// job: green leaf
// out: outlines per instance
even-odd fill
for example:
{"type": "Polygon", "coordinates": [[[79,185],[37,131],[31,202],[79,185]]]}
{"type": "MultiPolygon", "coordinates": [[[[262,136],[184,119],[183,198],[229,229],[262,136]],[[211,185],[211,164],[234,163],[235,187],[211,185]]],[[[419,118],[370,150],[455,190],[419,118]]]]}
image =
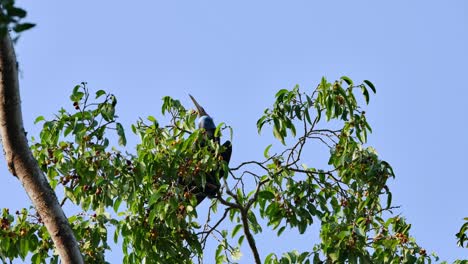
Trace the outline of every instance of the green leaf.
{"type": "Polygon", "coordinates": [[[104,95],[107,93],[103,90],[98,90],[96,93],[96,98],[95,96],[96,99],[103,95],[104,95]]]}
{"type": "Polygon", "coordinates": [[[284,138],[280,132],[278,130],[276,126],[274,126],[273,131],[274,136],[284,145],[285,145],[284,138]]]}
{"type": "Polygon", "coordinates": [[[264,156],[265,158],[269,158],[270,157],[269,152],[269,151],[272,146],[272,144],[271,144],[269,145],[268,145],[264,151],[264,156]]]}
{"type": "Polygon", "coordinates": [[[235,237],[238,232],[242,227],[243,225],[241,224],[239,224],[235,226],[232,231],[232,235],[230,236],[235,237]]]}
{"type": "MultiPolygon", "coordinates": [[[[15,7],[9,7],[11,8],[6,8],[7,10],[8,15],[13,17],[17,16],[16,17],[22,18],[26,17],[27,12],[24,9],[15,7]]],[[[3,5],[3,0],[2,3],[3,5]]]]}
{"type": "Polygon", "coordinates": [[[225,256],[221,255],[223,248],[221,244],[219,244],[216,250],[215,254],[216,258],[216,262],[217,264],[220,263],[220,264],[223,263],[224,259],[224,257],[225,256]]]}
{"type": "Polygon", "coordinates": [[[275,95],[279,102],[282,102],[282,99],[285,94],[289,92],[288,91],[287,89],[283,89],[279,90],[276,94],[277,95],[275,95]]]}
{"type": "Polygon", "coordinates": [[[117,212],[118,212],[118,210],[122,201],[122,200],[119,196],[115,201],[113,207],[114,211],[117,212]]]}
{"type": "Polygon", "coordinates": [[[157,121],[155,117],[153,116],[148,116],[147,119],[152,122],[153,122],[153,123],[157,121]]]}
{"type": "Polygon", "coordinates": [[[73,126],[72,125],[68,125],[65,129],[64,131],[64,135],[65,137],[70,134],[73,130],[73,126]]]}
{"type": "Polygon", "coordinates": [[[245,235],[241,235],[238,240],[238,244],[241,245],[242,245],[244,238],[245,240],[245,235]]]}
{"type": "Polygon", "coordinates": [[[328,83],[325,77],[322,77],[320,86],[319,88],[323,90],[324,90],[326,89],[328,85],[327,85],[328,83]]]}
{"type": "MultiPolygon", "coordinates": [[[[308,123],[311,124],[312,124],[311,118],[309,112],[309,111],[307,108],[304,112],[304,114],[308,123]]],[[[321,111],[318,111],[318,117],[320,120],[321,111]]]]}
{"type": "Polygon", "coordinates": [[[326,113],[327,121],[331,121],[330,120],[332,116],[333,106],[333,101],[331,97],[329,97],[331,96],[327,97],[326,102],[326,113]]]}
{"type": "Polygon", "coordinates": [[[277,236],[279,236],[283,233],[286,228],[286,226],[282,226],[277,232],[277,236]]]}
{"type": "Polygon", "coordinates": [[[295,105],[293,108],[293,110],[296,116],[299,120],[302,120],[302,116],[301,107],[299,105],[295,105]]]}
{"type": "Polygon", "coordinates": [[[115,108],[116,104],[117,104],[117,100],[115,96],[113,95],[111,95],[110,98],[112,107],[115,108]]]}
{"type": "Polygon", "coordinates": [[[371,82],[368,80],[364,80],[363,82],[368,86],[369,86],[374,93],[376,93],[376,89],[372,82],[371,82]]]}
{"type": "Polygon", "coordinates": [[[110,122],[114,119],[115,111],[115,109],[113,105],[109,104],[106,104],[102,107],[101,114],[105,121],[110,122]]]}
{"type": "Polygon", "coordinates": [[[363,95],[364,95],[366,103],[368,104],[369,102],[369,93],[367,89],[363,84],[361,87],[363,95]]]}
{"type": "Polygon", "coordinates": [[[262,116],[257,122],[257,128],[259,135],[261,132],[261,130],[263,126],[265,123],[266,118],[267,118],[266,116],[262,116]]]}
{"type": "Polygon", "coordinates": [[[260,191],[258,195],[259,195],[260,198],[265,199],[269,201],[273,200],[275,198],[275,194],[271,191],[267,190],[262,190],[264,191],[260,191]]]}
{"type": "Polygon", "coordinates": [[[79,90],[81,87],[80,85],[76,85],[73,89],[72,94],[70,97],[71,101],[76,102],[78,102],[84,95],[84,93],[79,91],[79,90]]]}
{"type": "Polygon", "coordinates": [[[17,33],[19,33],[30,29],[34,27],[35,25],[36,24],[28,23],[24,23],[20,24],[17,24],[17,25],[13,27],[13,30],[17,33]]]}
{"type": "Polygon", "coordinates": [[[44,121],[46,119],[42,116],[39,116],[35,119],[34,124],[36,124],[41,121],[44,121]]]}
{"type": "Polygon", "coordinates": [[[273,260],[276,260],[277,257],[276,256],[274,253],[271,253],[265,258],[265,262],[266,264],[273,263],[273,260]]]}
{"type": "MultiPolygon", "coordinates": [[[[344,89],[340,86],[338,89],[338,91],[345,101],[346,104],[348,108],[348,110],[352,116],[354,110],[354,106],[351,103],[344,89]]],[[[346,114],[345,117],[346,119],[346,114]]],[[[345,110],[346,112],[346,109],[345,110]]]]}
{"type": "Polygon", "coordinates": [[[220,130],[221,132],[221,128],[226,124],[224,122],[220,122],[222,123],[218,124],[215,130],[215,134],[214,132],[215,137],[220,137],[221,135],[220,130]]]}
{"type": "MultiPolygon", "coordinates": [[[[149,205],[155,204],[160,198],[163,194],[162,193],[158,191],[158,192],[153,193],[150,198],[149,201],[149,205]]],[[[170,187],[166,185],[163,185],[159,188],[162,189],[170,187]]]]}
{"type": "Polygon", "coordinates": [[[349,86],[353,86],[353,82],[350,78],[346,76],[342,76],[341,79],[345,81],[349,86]]]}
{"type": "Polygon", "coordinates": [[[237,188],[236,192],[237,198],[241,203],[243,203],[245,199],[244,194],[243,196],[242,190],[241,188],[237,188]]]}
{"type": "Polygon", "coordinates": [[[286,127],[290,129],[292,136],[295,137],[296,135],[296,131],[295,127],[291,121],[290,119],[286,119],[285,122],[286,127]]]}

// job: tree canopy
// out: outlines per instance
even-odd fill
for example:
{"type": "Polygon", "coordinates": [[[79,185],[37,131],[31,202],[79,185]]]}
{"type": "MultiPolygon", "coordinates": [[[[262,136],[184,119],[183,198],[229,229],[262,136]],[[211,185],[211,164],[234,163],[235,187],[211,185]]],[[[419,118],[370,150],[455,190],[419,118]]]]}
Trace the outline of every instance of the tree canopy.
{"type": "MultiPolygon", "coordinates": [[[[159,120],[152,116],[139,119],[131,128],[133,135],[140,139],[135,148],[126,146],[128,133],[118,119],[116,96],[103,90],[91,91],[84,82],[72,88],[69,105],[59,110],[53,118],[38,117],[35,122],[42,125],[42,131],[31,139],[29,146],[39,167],[58,197],[86,263],[106,263],[106,251],[121,245],[124,257],[122,263],[194,263],[198,262],[235,263],[242,260],[241,244],[247,243],[256,263],[428,263],[439,260],[435,254],[429,254],[410,234],[411,225],[400,215],[396,215],[387,181],[395,176],[391,165],[379,157],[376,150],[367,145],[367,135],[373,131],[366,118],[365,106],[376,91],[371,81],[356,82],[345,76],[331,83],[324,77],[315,89],[303,89],[298,86],[278,91],[272,104],[257,121],[258,133],[272,132],[277,141],[261,150],[265,159],[244,161],[233,168],[222,158],[225,147],[206,137],[207,131],[196,127],[197,113],[170,96],[163,97],[161,109],[165,118],[159,120]],[[293,228],[304,235],[314,224],[319,226],[319,241],[311,240],[308,251],[261,252],[256,244],[256,237],[267,230],[274,231],[279,237],[293,228]],[[204,190],[213,174],[221,187],[211,200],[206,199],[204,203],[211,203],[205,215],[201,215],[194,189],[204,190]],[[329,152],[328,163],[318,164],[306,154],[320,146],[329,152]],[[204,254],[209,242],[217,245],[214,257],[204,254]]],[[[31,207],[13,212],[4,207],[0,219],[0,258],[4,264],[18,258],[27,259],[32,263],[59,263],[54,237],[44,224],[40,207],[31,207]]],[[[2,1],[0,32],[3,37],[0,63],[3,75],[16,74],[13,53],[9,44],[8,28],[18,33],[31,28],[33,24],[20,22],[27,12],[14,6],[14,1],[2,1]]],[[[236,130],[226,121],[217,125],[215,135],[229,137],[236,130]]],[[[4,103],[10,101],[8,86],[16,81],[2,78],[2,95],[4,103]]],[[[464,224],[457,235],[460,247],[466,246],[468,224],[464,224]]],[[[8,104],[1,107],[8,117],[8,104]]],[[[33,201],[36,194],[27,190],[33,201]]]]}
{"type": "MultiPolygon", "coordinates": [[[[135,150],[125,150],[127,134],[117,118],[117,97],[102,90],[91,92],[85,83],[75,86],[70,97],[72,107],[61,108],[53,119],[47,120],[42,115],[35,120],[43,126],[40,136],[31,140],[31,149],[41,168],[60,197],[62,207],[74,207],[68,218],[87,263],[105,263],[105,252],[110,249],[111,241],[121,240],[124,256],[123,263],[188,263],[206,260],[214,257],[202,255],[208,239],[216,239],[218,244],[215,258],[217,263],[235,262],[241,257],[240,246],[247,241],[257,263],[360,262],[424,263],[433,259],[410,235],[410,226],[402,216],[392,214],[392,196],[386,181],[395,176],[390,164],[380,159],[373,148],[365,146],[367,134],[371,132],[371,127],[366,120],[366,114],[359,102],[368,103],[376,88],[369,80],[357,85],[347,76],[330,83],[324,77],[316,89],[303,91],[297,86],[290,90],[284,89],[277,92],[273,106],[265,111],[258,121],[258,131],[271,130],[280,143],[275,145],[276,153],[271,154],[272,144],[263,149],[265,159],[260,161],[245,161],[225,175],[218,175],[223,186],[211,203],[206,222],[199,221],[196,198],[179,179],[189,177],[203,187],[208,172],[226,169],[227,164],[219,158],[223,148],[204,137],[204,130],[196,127],[197,113],[184,107],[178,100],[168,97],[163,98],[162,111],[169,123],[163,125],[153,116],[141,119],[132,126],[132,133],[141,139],[135,150]],[[310,244],[310,252],[271,252],[262,260],[255,243],[255,236],[267,228],[276,231],[278,236],[291,228],[303,233],[314,224],[320,225],[320,242],[310,244]],[[316,165],[304,155],[312,142],[318,142],[330,151],[328,164],[316,165]],[[229,221],[232,228],[225,230],[217,228],[224,221],[229,221]],[[117,136],[119,147],[112,147],[112,139],[117,136]],[[260,226],[258,219],[267,220],[267,226],[260,226]],[[115,231],[109,239],[109,230],[115,231]]],[[[58,256],[54,254],[52,241],[34,210],[30,208],[15,212],[3,209],[0,251],[3,260],[30,256],[32,263],[58,262],[58,256]]],[[[228,135],[235,129],[222,122],[216,132],[228,135]]]]}

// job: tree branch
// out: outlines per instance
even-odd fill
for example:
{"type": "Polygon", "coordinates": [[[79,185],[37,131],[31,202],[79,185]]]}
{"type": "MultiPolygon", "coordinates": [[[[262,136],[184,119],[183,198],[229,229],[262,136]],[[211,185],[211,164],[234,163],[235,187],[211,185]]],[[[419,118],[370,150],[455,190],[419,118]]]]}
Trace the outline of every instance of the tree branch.
{"type": "Polygon", "coordinates": [[[62,210],[55,194],[33,156],[28,144],[23,125],[21,109],[17,65],[13,44],[8,34],[3,35],[5,36],[0,36],[0,133],[3,145],[5,157],[10,172],[20,180],[27,193],[44,223],[53,241],[63,263],[69,264],[70,263],[83,263],[83,259],[72,230],[65,215],[62,210]]]}
{"type": "Polygon", "coordinates": [[[227,208],[226,208],[224,213],[222,217],[211,227],[210,228],[207,224],[204,231],[198,232],[197,235],[202,235],[202,237],[201,244],[205,244],[208,237],[225,219],[227,216],[230,210],[233,208],[229,207],[227,208]],[[206,230],[208,228],[210,229],[206,230]]]}
{"type": "Polygon", "coordinates": [[[247,209],[242,209],[241,212],[241,217],[243,225],[244,233],[254,256],[255,262],[257,264],[261,264],[261,261],[258,250],[256,246],[254,237],[250,231],[248,220],[248,214],[249,210],[247,209]]]}

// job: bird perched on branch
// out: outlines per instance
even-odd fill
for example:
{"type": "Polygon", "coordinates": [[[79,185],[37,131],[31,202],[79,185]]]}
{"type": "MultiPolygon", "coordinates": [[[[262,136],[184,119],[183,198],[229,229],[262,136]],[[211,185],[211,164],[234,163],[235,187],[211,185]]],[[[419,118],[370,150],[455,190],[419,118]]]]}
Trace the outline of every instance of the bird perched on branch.
{"type": "MultiPolygon", "coordinates": [[[[196,196],[198,205],[207,197],[211,198],[215,197],[220,187],[218,172],[216,170],[210,172],[206,174],[206,182],[205,186],[194,188],[194,192],[196,196]]],[[[197,102],[193,96],[189,95],[196,107],[199,118],[199,122],[198,125],[199,129],[204,129],[208,140],[213,140],[216,144],[220,144],[220,140],[219,136],[215,135],[216,127],[212,118],[208,114],[202,106],[197,102]]],[[[232,143],[228,140],[222,144],[224,151],[220,154],[223,160],[229,163],[231,157],[232,149],[232,143]]],[[[220,169],[219,175],[224,175],[226,172],[220,169]]]]}

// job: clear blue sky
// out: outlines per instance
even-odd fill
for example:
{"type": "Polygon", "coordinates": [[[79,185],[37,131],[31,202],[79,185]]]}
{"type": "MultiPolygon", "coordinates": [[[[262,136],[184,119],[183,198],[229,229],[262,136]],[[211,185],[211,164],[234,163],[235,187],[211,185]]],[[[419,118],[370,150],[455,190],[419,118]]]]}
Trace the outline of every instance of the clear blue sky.
{"type": "MultiPolygon", "coordinates": [[[[20,5],[29,12],[28,20],[37,23],[37,27],[23,35],[16,47],[21,71],[21,86],[24,120],[29,135],[37,134],[38,128],[32,124],[37,115],[49,116],[68,103],[68,95],[74,85],[86,80],[91,88],[112,91],[119,99],[119,116],[127,128],[139,117],[150,115],[160,116],[161,97],[165,95],[176,97],[191,106],[187,93],[194,94],[218,122],[224,121],[233,126],[235,133],[233,164],[260,157],[271,138],[257,136],[255,122],[265,108],[273,102],[274,93],[280,88],[291,88],[296,84],[312,90],[323,75],[332,80],[346,74],[357,82],[369,78],[376,86],[378,91],[367,111],[374,132],[368,142],[376,148],[381,157],[392,164],[397,175],[391,186],[394,193],[394,203],[402,206],[399,211],[413,224],[412,233],[423,247],[449,261],[468,256],[468,250],[457,248],[455,234],[468,214],[467,201],[468,180],[466,167],[468,143],[467,107],[468,45],[468,2],[462,0],[444,1],[221,1],[56,1],[19,1],[20,5]]],[[[0,187],[0,207],[20,208],[29,206],[29,202],[18,181],[9,175],[4,161],[0,165],[2,180],[0,187]]],[[[259,243],[263,257],[273,248],[279,253],[296,248],[306,250],[314,241],[296,239],[292,233],[283,240],[261,239],[259,243]]],[[[252,263],[251,256],[246,247],[240,263],[252,263]]]]}

